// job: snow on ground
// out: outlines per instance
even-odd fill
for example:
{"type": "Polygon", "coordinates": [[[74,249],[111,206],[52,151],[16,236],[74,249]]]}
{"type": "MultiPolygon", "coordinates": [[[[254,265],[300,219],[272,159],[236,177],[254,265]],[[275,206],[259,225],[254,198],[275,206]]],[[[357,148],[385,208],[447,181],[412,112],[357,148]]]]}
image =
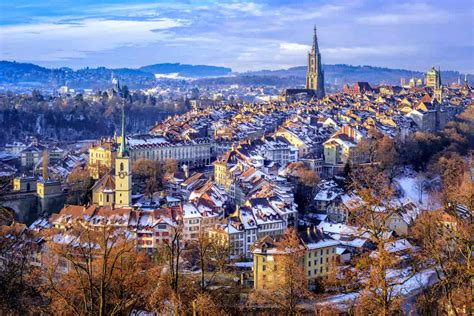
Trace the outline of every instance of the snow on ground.
{"type": "MultiPolygon", "coordinates": [[[[393,294],[395,295],[399,294],[408,298],[419,293],[420,290],[425,287],[433,284],[437,282],[435,270],[431,269],[427,269],[416,273],[408,279],[407,278],[410,274],[410,269],[400,269],[396,270],[390,270],[387,275],[391,282],[398,281],[403,284],[393,286],[393,294]]],[[[352,292],[352,293],[332,295],[321,300],[316,303],[317,306],[329,306],[338,308],[344,310],[353,305],[354,301],[359,297],[360,293],[358,292],[352,292]]]]}
{"type": "Polygon", "coordinates": [[[424,188],[421,198],[420,202],[420,191],[419,186],[420,180],[415,176],[405,176],[394,179],[399,184],[403,194],[403,197],[410,200],[418,206],[426,209],[436,207],[430,199],[430,194],[424,188]]]}

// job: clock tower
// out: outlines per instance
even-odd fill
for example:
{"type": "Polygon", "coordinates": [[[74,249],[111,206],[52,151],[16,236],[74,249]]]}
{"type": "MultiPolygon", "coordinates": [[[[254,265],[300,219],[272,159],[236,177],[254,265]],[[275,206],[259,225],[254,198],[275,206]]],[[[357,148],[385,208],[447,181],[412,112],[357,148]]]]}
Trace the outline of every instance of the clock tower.
{"type": "Polygon", "coordinates": [[[125,139],[125,127],[124,104],[124,100],[123,98],[122,111],[122,128],[121,139],[119,149],[117,156],[115,160],[115,207],[131,207],[132,180],[131,167],[131,163],[129,154],[125,139]]]}

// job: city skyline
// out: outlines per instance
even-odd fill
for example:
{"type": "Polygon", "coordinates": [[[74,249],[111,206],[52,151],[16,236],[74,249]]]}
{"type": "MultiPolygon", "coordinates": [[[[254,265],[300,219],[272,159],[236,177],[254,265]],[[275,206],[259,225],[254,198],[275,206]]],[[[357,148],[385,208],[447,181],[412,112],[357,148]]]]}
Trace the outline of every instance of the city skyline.
{"type": "Polygon", "coordinates": [[[303,1],[296,4],[286,1],[246,2],[197,1],[152,3],[145,1],[125,1],[119,2],[103,1],[98,5],[91,1],[81,1],[80,5],[67,1],[50,2],[46,4],[17,1],[0,4],[0,11],[5,12],[0,21],[0,59],[34,63],[49,67],[69,66],[76,69],[88,66],[125,67],[137,67],[154,63],[177,62],[189,64],[202,64],[231,67],[235,71],[288,68],[307,64],[305,56],[310,49],[313,24],[317,24],[321,53],[326,64],[342,63],[407,69],[424,71],[434,65],[441,65],[441,69],[474,73],[473,4],[466,1],[447,3],[440,1],[429,2],[327,1],[303,1]]]}

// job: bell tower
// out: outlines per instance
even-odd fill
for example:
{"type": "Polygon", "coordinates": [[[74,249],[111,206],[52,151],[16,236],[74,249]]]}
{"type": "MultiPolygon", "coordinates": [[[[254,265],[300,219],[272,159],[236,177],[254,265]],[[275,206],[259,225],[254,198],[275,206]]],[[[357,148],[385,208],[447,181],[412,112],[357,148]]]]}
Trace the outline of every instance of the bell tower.
{"type": "Polygon", "coordinates": [[[122,100],[122,127],[120,144],[116,159],[115,160],[115,207],[130,207],[131,205],[132,182],[131,163],[128,150],[125,139],[125,126],[124,103],[124,97],[122,100]]]}
{"type": "Polygon", "coordinates": [[[308,54],[308,62],[306,82],[306,89],[313,90],[317,98],[322,98],[325,96],[324,85],[324,74],[322,69],[321,56],[319,49],[317,35],[315,25],[313,36],[313,44],[311,50],[308,54]]]}

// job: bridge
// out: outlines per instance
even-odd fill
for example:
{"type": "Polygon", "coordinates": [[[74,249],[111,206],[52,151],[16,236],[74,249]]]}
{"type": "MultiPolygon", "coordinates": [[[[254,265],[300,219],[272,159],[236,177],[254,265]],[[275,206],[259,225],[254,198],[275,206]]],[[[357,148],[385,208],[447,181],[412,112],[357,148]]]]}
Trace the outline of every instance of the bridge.
{"type": "Polygon", "coordinates": [[[52,213],[57,212],[64,206],[65,200],[64,194],[53,195],[41,199],[34,191],[27,192],[13,191],[6,193],[0,195],[0,205],[3,207],[13,211],[15,215],[15,220],[26,224],[30,224],[35,221],[38,217],[51,214],[52,213]]]}

